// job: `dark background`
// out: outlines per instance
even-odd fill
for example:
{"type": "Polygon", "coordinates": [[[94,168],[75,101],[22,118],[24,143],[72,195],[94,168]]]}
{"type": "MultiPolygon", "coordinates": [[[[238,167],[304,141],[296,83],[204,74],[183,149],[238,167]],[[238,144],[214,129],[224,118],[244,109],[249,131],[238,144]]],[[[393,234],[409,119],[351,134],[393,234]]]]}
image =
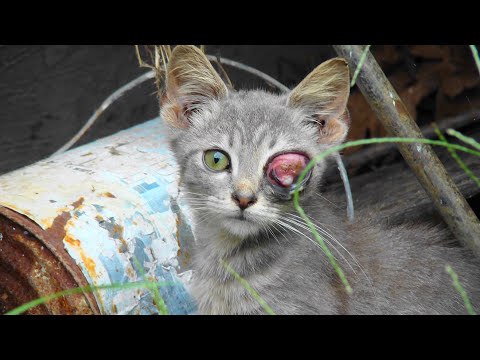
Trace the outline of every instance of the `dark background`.
{"type": "MultiPolygon", "coordinates": [[[[0,174],[30,164],[47,157],[71,139],[94,112],[112,92],[149,70],[138,65],[134,45],[2,45],[0,49],[0,174]]],[[[329,45],[206,45],[206,52],[239,61],[264,72],[291,88],[317,65],[335,54],[329,45]]],[[[108,109],[79,141],[75,146],[90,142],[156,117],[158,113],[158,104],[155,94],[156,88],[152,80],[129,92],[108,109]]],[[[269,87],[256,77],[230,67],[224,67],[236,88],[269,87]]]]}
{"type": "MultiPolygon", "coordinates": [[[[73,137],[108,96],[121,87],[149,70],[139,66],[134,45],[0,45],[0,175],[47,158],[73,137]]],[[[371,51],[415,120],[423,130],[428,129],[433,121],[444,121],[446,127],[453,127],[466,135],[480,139],[480,77],[468,45],[372,45],[371,51]],[[459,124],[458,118],[465,119],[459,124]]],[[[379,155],[373,145],[362,149],[346,149],[344,159],[350,178],[356,209],[367,203],[378,204],[378,211],[391,223],[418,220],[420,216],[429,217],[435,213],[428,198],[394,147],[379,155]]],[[[240,62],[260,70],[292,88],[320,63],[336,55],[330,45],[206,45],[206,52],[240,62]]],[[[75,146],[91,142],[159,116],[159,109],[154,81],[150,80],[130,91],[106,110],[75,146]]],[[[352,121],[348,140],[383,136],[387,134],[358,89],[353,87],[348,104],[352,121]]],[[[434,147],[453,179],[476,213],[480,215],[480,189],[465,173],[446,150],[434,147]]],[[[264,81],[243,71],[224,66],[235,88],[270,88],[264,81]]],[[[345,194],[336,167],[332,167],[331,174],[326,175],[326,182],[333,184],[333,191],[345,194]]],[[[480,176],[480,163],[477,157],[459,154],[475,175],[480,176]]]]}
{"type": "MultiPolygon", "coordinates": [[[[49,156],[71,139],[110,94],[149,70],[139,66],[134,45],[0,45],[0,174],[31,164],[49,156]]],[[[478,139],[480,112],[480,77],[468,45],[372,45],[371,51],[417,123],[424,129],[429,127],[431,122],[467,116],[461,127],[455,122],[447,123],[466,134],[478,139]]],[[[234,60],[256,68],[292,88],[320,63],[336,55],[331,45],[206,45],[206,53],[234,60]]],[[[159,109],[154,81],[150,80],[130,91],[106,110],[75,146],[91,142],[158,116],[159,109]]],[[[348,140],[383,136],[387,135],[357,87],[352,87],[348,106],[352,122],[348,140]]],[[[350,153],[358,148],[345,150],[345,160],[350,176],[373,171],[372,179],[379,179],[377,169],[399,162],[403,164],[396,172],[409,172],[395,149],[380,157],[371,153],[359,154],[369,162],[355,168],[350,153]]],[[[224,66],[235,88],[270,88],[264,81],[241,70],[224,66]]],[[[469,199],[477,193],[477,186],[466,177],[462,190],[469,199]]],[[[453,160],[452,171],[463,176],[463,172],[453,160]]],[[[368,178],[351,184],[361,188],[368,178]]],[[[339,181],[338,173],[334,169],[332,181],[339,181]]],[[[448,153],[442,158],[451,162],[451,157],[448,153]]],[[[478,164],[478,158],[472,158],[471,164],[478,164]]],[[[390,189],[400,187],[392,183],[390,189]]]]}

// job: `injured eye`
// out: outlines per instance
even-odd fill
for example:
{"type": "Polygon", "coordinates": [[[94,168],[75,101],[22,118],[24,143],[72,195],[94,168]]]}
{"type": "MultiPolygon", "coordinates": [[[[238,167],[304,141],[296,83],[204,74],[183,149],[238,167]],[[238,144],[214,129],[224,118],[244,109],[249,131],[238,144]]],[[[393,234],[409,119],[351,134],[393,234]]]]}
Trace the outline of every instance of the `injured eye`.
{"type": "MultiPolygon", "coordinates": [[[[277,187],[285,189],[291,194],[296,190],[296,184],[300,175],[309,163],[309,159],[307,156],[297,153],[284,153],[273,158],[268,165],[266,175],[270,183],[277,187]]],[[[309,172],[302,182],[301,187],[307,182],[311,172],[309,172]]]]}

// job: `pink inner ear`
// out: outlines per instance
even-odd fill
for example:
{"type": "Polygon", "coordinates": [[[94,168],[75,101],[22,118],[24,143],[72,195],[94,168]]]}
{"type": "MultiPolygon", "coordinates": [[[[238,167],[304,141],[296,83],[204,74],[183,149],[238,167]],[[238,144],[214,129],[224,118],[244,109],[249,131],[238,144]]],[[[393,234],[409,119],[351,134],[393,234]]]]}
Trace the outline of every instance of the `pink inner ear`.
{"type": "Polygon", "coordinates": [[[269,164],[267,171],[267,177],[273,184],[284,187],[291,187],[298,179],[298,177],[308,164],[309,160],[305,155],[294,153],[287,153],[276,156],[269,164]]]}

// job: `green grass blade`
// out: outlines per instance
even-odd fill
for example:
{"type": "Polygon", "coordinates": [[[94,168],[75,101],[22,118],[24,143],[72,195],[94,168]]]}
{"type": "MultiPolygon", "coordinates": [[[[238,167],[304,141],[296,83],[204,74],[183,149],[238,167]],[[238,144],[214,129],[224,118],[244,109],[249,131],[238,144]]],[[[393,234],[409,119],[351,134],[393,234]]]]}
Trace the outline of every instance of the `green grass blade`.
{"type": "Polygon", "coordinates": [[[355,84],[356,79],[363,65],[366,58],[368,52],[371,46],[372,45],[366,45],[356,69],[352,78],[350,86],[353,87],[355,84]]]}
{"type": "MultiPolygon", "coordinates": [[[[457,154],[455,150],[449,147],[448,146],[448,151],[450,152],[452,156],[457,162],[462,169],[469,175],[472,180],[476,182],[479,187],[480,187],[480,181],[471,171],[460,158],[457,154]]],[[[448,144],[448,142],[438,127],[434,122],[432,125],[439,138],[447,144],[448,144]]]]}
{"type": "MultiPolygon", "coordinates": [[[[344,283],[346,289],[349,294],[352,290],[342,270],[336,262],[313,225],[299,204],[299,193],[300,185],[306,175],[313,167],[317,162],[333,153],[349,147],[379,143],[421,143],[446,147],[451,151],[453,149],[480,156],[480,152],[455,144],[451,144],[445,141],[423,139],[392,137],[387,138],[367,139],[348,142],[344,144],[336,146],[320,154],[311,160],[299,177],[297,184],[297,189],[293,195],[293,200],[295,208],[310,227],[315,237],[329,258],[333,266],[344,283]]],[[[81,292],[91,291],[105,289],[119,289],[146,288],[152,291],[156,291],[155,297],[158,295],[157,305],[161,313],[166,310],[165,304],[158,291],[158,286],[171,286],[178,285],[178,282],[161,282],[146,281],[140,282],[121,284],[101,285],[95,286],[93,285],[65,290],[57,293],[45,296],[22,305],[6,313],[5,315],[17,315],[22,313],[33,307],[59,297],[81,292]]],[[[242,278],[229,266],[221,259],[222,265],[241,283],[264,308],[270,314],[275,314],[262,298],[253,290],[246,281],[242,278]]],[[[458,282],[456,275],[448,266],[447,271],[451,275],[455,285],[461,294],[470,313],[475,314],[465,293],[458,282]]],[[[480,150],[480,145],[476,141],[461,134],[452,129],[448,129],[447,134],[454,136],[480,150]]],[[[141,272],[145,279],[145,274],[142,268],[136,259],[135,259],[141,272]]]]}
{"type": "Polygon", "coordinates": [[[153,297],[158,310],[161,315],[168,315],[168,313],[165,302],[164,301],[159,292],[159,290],[154,281],[147,279],[145,272],[135,255],[133,255],[133,259],[136,265],[141,273],[144,280],[145,281],[149,284],[148,289],[151,293],[153,297]]]}
{"type": "Polygon", "coordinates": [[[480,74],[480,58],[477,50],[475,46],[476,45],[469,45],[470,48],[472,52],[477,68],[480,74]]]}
{"type": "Polygon", "coordinates": [[[262,298],[255,291],[248,283],[227,264],[222,260],[220,260],[221,264],[243,285],[250,293],[262,306],[270,315],[275,315],[275,314],[272,310],[262,298]]]}
{"type": "Polygon", "coordinates": [[[300,215],[308,225],[317,241],[320,245],[326,254],[335,270],[339,276],[344,285],[347,292],[352,294],[352,290],[350,285],[342,270],[338,265],[335,260],[333,256],[325,244],[322,237],[319,235],[314,226],[306,215],[303,210],[300,206],[298,202],[298,192],[296,192],[293,199],[294,205],[300,215]]]}
{"type": "MultiPolygon", "coordinates": [[[[131,283],[120,284],[100,285],[89,285],[82,287],[69,289],[45,296],[22,305],[6,313],[5,315],[17,315],[22,313],[28,310],[33,307],[41,304],[56,298],[69,295],[76,293],[92,291],[96,290],[109,289],[124,289],[141,288],[145,288],[151,285],[151,282],[135,282],[131,283]]],[[[156,282],[155,285],[158,286],[172,286],[177,285],[180,283],[172,282],[156,282]]]]}
{"type": "Polygon", "coordinates": [[[453,129],[447,129],[447,134],[456,137],[462,141],[480,150],[480,144],[472,138],[470,137],[468,137],[453,129]]]}
{"type": "Polygon", "coordinates": [[[458,280],[458,276],[457,275],[450,266],[447,265],[445,268],[452,278],[453,283],[457,290],[460,294],[461,295],[466,307],[469,314],[472,315],[476,315],[476,314],[473,308],[465,291],[460,284],[458,280]]]}
{"type": "Polygon", "coordinates": [[[319,161],[335,152],[337,152],[349,147],[363,145],[379,143],[421,143],[442,146],[452,149],[463,151],[480,157],[480,152],[456,144],[452,144],[436,140],[411,138],[391,137],[384,137],[386,138],[366,139],[352,141],[333,147],[312,159],[300,175],[297,182],[296,190],[293,195],[293,202],[297,211],[306,222],[312,230],[312,232],[316,239],[325,251],[329,259],[340,278],[344,284],[347,292],[351,293],[351,288],[342,270],[338,265],[333,257],[326,247],[320,235],[316,231],[313,225],[308,218],[299,204],[299,191],[301,187],[300,185],[307,174],[319,161]]]}

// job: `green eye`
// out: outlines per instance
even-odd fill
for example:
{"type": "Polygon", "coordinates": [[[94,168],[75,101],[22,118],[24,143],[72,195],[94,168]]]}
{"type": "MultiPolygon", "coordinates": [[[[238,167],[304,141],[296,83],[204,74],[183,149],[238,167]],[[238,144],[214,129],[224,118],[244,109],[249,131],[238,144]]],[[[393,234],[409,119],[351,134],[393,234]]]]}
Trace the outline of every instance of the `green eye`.
{"type": "Polygon", "coordinates": [[[209,150],[205,152],[204,157],[204,161],[207,167],[215,171],[221,171],[229,168],[230,164],[230,162],[228,156],[224,153],[218,150],[209,150]]]}

